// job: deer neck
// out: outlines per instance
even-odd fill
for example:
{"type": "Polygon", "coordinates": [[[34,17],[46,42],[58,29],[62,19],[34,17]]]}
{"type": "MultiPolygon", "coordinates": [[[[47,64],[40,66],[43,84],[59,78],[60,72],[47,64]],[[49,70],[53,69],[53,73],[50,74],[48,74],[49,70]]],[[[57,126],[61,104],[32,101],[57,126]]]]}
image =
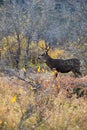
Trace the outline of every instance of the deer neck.
{"type": "Polygon", "coordinates": [[[48,65],[51,63],[52,59],[49,55],[47,55],[46,62],[47,66],[48,65]]]}

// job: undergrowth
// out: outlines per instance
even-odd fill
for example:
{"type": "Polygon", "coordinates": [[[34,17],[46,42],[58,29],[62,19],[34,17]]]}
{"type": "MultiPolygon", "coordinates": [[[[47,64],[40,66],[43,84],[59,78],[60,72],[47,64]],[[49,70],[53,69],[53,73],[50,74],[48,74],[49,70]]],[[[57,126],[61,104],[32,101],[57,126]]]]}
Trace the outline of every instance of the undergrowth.
{"type": "Polygon", "coordinates": [[[45,74],[45,76],[42,72],[42,74],[38,74],[38,78],[36,79],[42,86],[39,90],[34,90],[32,86],[20,80],[15,77],[11,77],[5,76],[0,77],[0,130],[35,130],[83,130],[87,130],[87,101],[86,97],[77,98],[75,94],[70,98],[67,98],[67,93],[66,88],[69,88],[75,86],[75,83],[79,82],[77,83],[87,82],[87,77],[80,78],[76,79],[72,77],[68,76],[63,76],[59,78],[55,81],[52,80],[52,76],[48,75],[50,74],[45,74]],[[74,83],[74,85],[71,84],[74,83]]]}

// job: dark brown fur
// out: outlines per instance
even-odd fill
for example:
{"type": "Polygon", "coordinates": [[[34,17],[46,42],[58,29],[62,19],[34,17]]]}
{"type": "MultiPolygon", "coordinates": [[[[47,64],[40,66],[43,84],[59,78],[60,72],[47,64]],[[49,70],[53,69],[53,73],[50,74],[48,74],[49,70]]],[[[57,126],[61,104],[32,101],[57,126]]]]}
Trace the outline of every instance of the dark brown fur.
{"type": "Polygon", "coordinates": [[[80,60],[76,58],[68,59],[65,60],[61,59],[54,59],[49,56],[48,53],[43,53],[42,55],[38,57],[38,58],[42,60],[46,63],[48,67],[52,69],[56,69],[58,71],[56,72],[66,73],[72,71],[74,74],[76,78],[79,74],[81,77],[80,66],[80,60]]]}

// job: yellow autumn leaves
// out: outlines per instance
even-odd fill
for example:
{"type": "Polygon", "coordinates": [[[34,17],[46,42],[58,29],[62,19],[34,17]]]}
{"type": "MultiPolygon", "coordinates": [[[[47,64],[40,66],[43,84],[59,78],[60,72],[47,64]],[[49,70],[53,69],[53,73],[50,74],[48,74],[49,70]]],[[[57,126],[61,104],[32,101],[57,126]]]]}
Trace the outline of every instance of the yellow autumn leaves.
{"type": "Polygon", "coordinates": [[[41,71],[40,65],[37,70],[39,74],[41,71]]]}
{"type": "Polygon", "coordinates": [[[23,71],[26,72],[26,68],[24,67],[23,66],[23,71]]]}
{"type": "Polygon", "coordinates": [[[17,99],[17,95],[14,95],[11,100],[12,103],[15,103],[17,99]]]}
{"type": "Polygon", "coordinates": [[[39,49],[43,48],[44,50],[46,48],[46,44],[44,40],[40,40],[38,43],[38,45],[39,49]]]}
{"type": "Polygon", "coordinates": [[[1,121],[0,119],[0,126],[3,122],[2,119],[1,121]]]}
{"type": "MultiPolygon", "coordinates": [[[[50,48],[48,54],[53,58],[60,58],[58,57],[63,56],[64,52],[64,50],[54,49],[52,50],[48,45],[48,48],[50,48]]],[[[46,47],[46,42],[44,40],[40,40],[38,43],[38,47],[41,51],[44,51],[46,47]],[[43,50],[41,50],[41,49],[42,49],[43,50]]]]}
{"type": "MultiPolygon", "coordinates": [[[[11,98],[11,102],[14,103],[17,101],[18,97],[18,95],[16,94],[11,98]]],[[[23,89],[21,87],[19,90],[20,95],[21,94],[23,93],[23,89]]]]}
{"type": "Polygon", "coordinates": [[[45,69],[40,67],[41,66],[38,66],[37,71],[38,73],[43,72],[44,73],[48,73],[48,72],[47,68],[45,71],[45,69]]]}

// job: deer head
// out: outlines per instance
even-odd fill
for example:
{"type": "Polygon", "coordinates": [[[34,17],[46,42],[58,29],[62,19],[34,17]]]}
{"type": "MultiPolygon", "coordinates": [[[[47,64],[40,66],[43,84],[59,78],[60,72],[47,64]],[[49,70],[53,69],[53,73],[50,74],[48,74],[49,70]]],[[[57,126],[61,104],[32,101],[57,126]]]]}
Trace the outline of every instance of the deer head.
{"type": "Polygon", "coordinates": [[[37,58],[45,62],[47,62],[47,61],[50,57],[48,54],[48,50],[49,52],[50,48],[49,44],[45,44],[45,48],[41,47],[42,51],[43,50],[45,51],[37,58]]]}

